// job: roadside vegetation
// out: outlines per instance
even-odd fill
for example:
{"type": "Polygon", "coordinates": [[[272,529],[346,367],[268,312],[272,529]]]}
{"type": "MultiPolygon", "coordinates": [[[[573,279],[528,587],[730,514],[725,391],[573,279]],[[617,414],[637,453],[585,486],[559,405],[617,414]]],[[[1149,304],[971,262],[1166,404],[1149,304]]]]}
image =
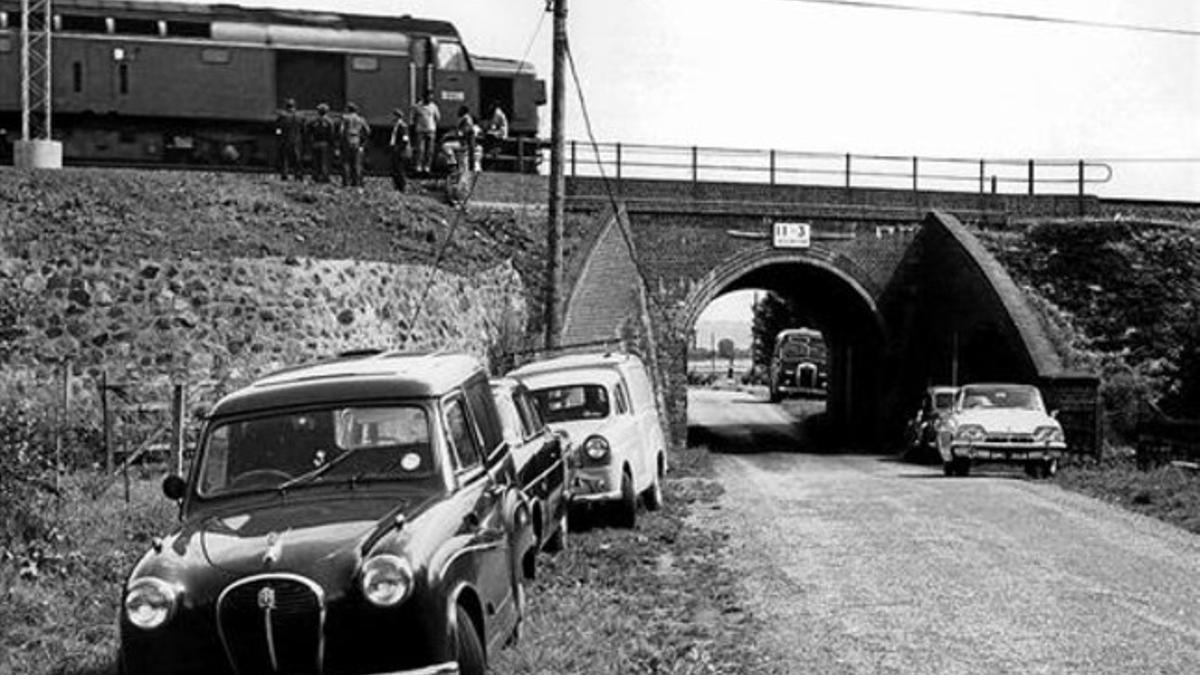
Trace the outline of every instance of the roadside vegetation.
{"type": "Polygon", "coordinates": [[[1190,223],[1140,222],[1131,218],[1098,221],[1062,220],[978,234],[1027,293],[1068,368],[1099,373],[1107,445],[1101,460],[1084,459],[1065,465],[1056,480],[1060,485],[1200,533],[1200,472],[1172,465],[1140,467],[1135,457],[1139,425],[1156,414],[1200,420],[1200,228],[1190,223]]]}

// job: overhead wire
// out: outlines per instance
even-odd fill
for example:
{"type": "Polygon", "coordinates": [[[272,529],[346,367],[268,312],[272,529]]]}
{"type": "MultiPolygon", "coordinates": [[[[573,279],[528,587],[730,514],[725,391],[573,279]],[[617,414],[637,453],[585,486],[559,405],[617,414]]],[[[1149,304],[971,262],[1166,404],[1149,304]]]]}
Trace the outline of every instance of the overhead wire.
{"type": "Polygon", "coordinates": [[[1095,28],[1184,37],[1200,37],[1200,29],[1162,27],[1066,17],[1059,17],[1035,14],[1012,12],[952,8],[929,5],[919,5],[890,2],[879,0],[785,0],[791,2],[839,6],[852,8],[960,16],[973,18],[1002,20],[1063,25],[1088,28],[1095,28]]]}

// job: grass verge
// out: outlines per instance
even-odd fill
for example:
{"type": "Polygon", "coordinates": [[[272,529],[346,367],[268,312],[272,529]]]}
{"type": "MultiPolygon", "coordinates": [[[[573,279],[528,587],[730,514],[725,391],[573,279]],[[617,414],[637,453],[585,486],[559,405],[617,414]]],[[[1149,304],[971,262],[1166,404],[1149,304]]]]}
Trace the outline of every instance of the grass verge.
{"type": "Polygon", "coordinates": [[[652,673],[673,674],[782,672],[756,643],[761,624],[737,597],[737,581],[730,569],[722,564],[728,535],[692,524],[701,507],[712,507],[724,490],[711,478],[707,449],[691,448],[675,454],[670,478],[664,483],[665,505],[661,512],[641,513],[635,530],[600,528],[572,534],[568,550],[554,557],[542,556],[538,579],[533,584],[523,636],[518,645],[495,656],[496,672],[552,674],[583,673],[652,673]]]}
{"type": "Polygon", "coordinates": [[[1200,472],[1168,465],[1149,470],[1140,470],[1130,457],[1103,461],[1066,465],[1059,471],[1056,481],[1062,486],[1121,506],[1129,510],[1165,521],[1200,535],[1200,472]]]}

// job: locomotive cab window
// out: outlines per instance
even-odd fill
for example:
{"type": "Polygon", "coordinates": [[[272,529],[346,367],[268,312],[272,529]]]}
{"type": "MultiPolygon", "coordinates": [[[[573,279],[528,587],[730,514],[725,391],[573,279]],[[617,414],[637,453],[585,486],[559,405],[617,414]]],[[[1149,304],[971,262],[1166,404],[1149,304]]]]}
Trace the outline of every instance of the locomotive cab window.
{"type": "Polygon", "coordinates": [[[468,70],[468,66],[466,54],[461,44],[454,42],[437,42],[437,64],[439,70],[448,71],[464,71],[468,70]]]}

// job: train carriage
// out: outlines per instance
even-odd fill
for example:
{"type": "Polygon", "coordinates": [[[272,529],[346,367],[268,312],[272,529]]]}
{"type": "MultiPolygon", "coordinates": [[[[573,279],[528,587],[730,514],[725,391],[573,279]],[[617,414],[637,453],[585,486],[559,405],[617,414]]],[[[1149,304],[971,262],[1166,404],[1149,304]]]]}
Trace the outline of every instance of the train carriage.
{"type": "MultiPolygon", "coordinates": [[[[409,109],[425,92],[440,106],[443,131],[453,129],[459,106],[466,105],[478,119],[496,102],[508,113],[512,138],[532,141],[510,143],[536,157],[539,106],[545,103],[545,88],[530,65],[511,60],[470,55],[452,23],[426,19],[159,2],[108,0],[57,0],[52,17],[54,136],[62,141],[67,163],[221,163],[264,166],[274,165],[274,120],[284,99],[293,98],[301,110],[312,110],[321,101],[340,111],[347,101],[357,102],[375,131],[371,149],[379,156],[385,149],[393,108],[409,109]]],[[[0,0],[0,81],[19,83],[19,2],[0,0]]],[[[20,97],[19,86],[0,87],[0,124],[11,140],[19,131],[20,97]]],[[[382,169],[382,155],[370,162],[382,169]]]]}

